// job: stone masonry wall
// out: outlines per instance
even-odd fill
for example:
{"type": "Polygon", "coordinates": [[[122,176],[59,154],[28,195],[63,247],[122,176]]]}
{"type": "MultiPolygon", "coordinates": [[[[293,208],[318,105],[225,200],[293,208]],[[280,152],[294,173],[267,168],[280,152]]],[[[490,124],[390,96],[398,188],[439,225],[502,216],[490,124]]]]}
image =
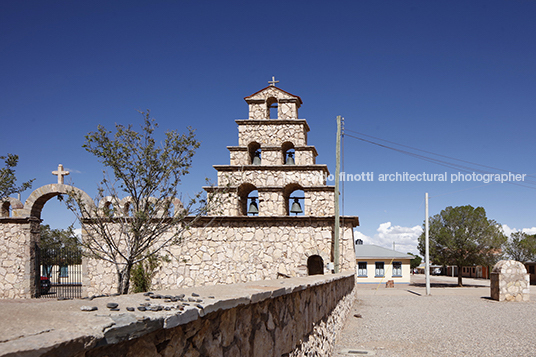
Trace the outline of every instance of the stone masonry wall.
{"type": "Polygon", "coordinates": [[[495,265],[491,274],[490,293],[492,299],[500,301],[530,301],[530,285],[529,276],[524,265],[518,261],[510,260],[501,260],[495,265]]]}
{"type": "MultiPolygon", "coordinates": [[[[193,315],[183,312],[184,317],[169,317],[164,320],[163,327],[139,337],[112,344],[99,343],[104,346],[88,350],[77,355],[81,357],[112,356],[118,355],[129,356],[188,356],[197,357],[204,356],[241,357],[320,356],[331,356],[337,335],[341,329],[355,298],[354,276],[350,274],[311,277],[302,280],[286,279],[272,288],[253,287],[261,290],[248,293],[247,286],[236,286],[236,290],[245,292],[241,298],[225,299],[211,306],[204,306],[201,310],[192,307],[187,312],[199,312],[193,315]]],[[[120,330],[116,334],[110,333],[116,341],[122,338],[120,330]]],[[[124,330],[136,335],[135,327],[129,330],[123,326],[124,330]]],[[[203,305],[207,300],[202,291],[203,305]]],[[[215,287],[216,299],[220,298],[215,287]]]]}
{"type": "Polygon", "coordinates": [[[291,142],[295,147],[307,146],[307,132],[309,129],[305,119],[297,119],[295,120],[265,120],[259,121],[237,120],[239,133],[239,146],[243,146],[247,147],[251,142],[258,142],[261,146],[265,145],[272,146],[280,146],[285,142],[291,142]]]}
{"type": "MultiPolygon", "coordinates": [[[[322,165],[315,165],[313,170],[306,170],[292,171],[276,168],[270,171],[262,171],[249,168],[239,171],[218,171],[218,185],[223,188],[228,184],[232,186],[238,183],[248,182],[257,187],[270,186],[278,186],[282,187],[291,184],[297,183],[303,187],[318,186],[324,186],[326,181],[327,168],[322,165]]],[[[288,167],[294,168],[292,165],[288,167]]]]}
{"type": "MultiPolygon", "coordinates": [[[[221,284],[229,284],[270,279],[277,279],[279,272],[294,277],[307,276],[307,258],[312,255],[320,255],[326,264],[331,261],[332,226],[328,225],[325,220],[321,221],[305,217],[301,219],[277,220],[248,217],[243,220],[212,222],[212,226],[192,228],[182,244],[170,247],[166,253],[171,261],[162,263],[153,280],[153,289],[164,289],[221,284]]],[[[84,280],[84,293],[90,296],[116,292],[116,272],[112,265],[98,260],[86,259],[87,279],[84,280]]],[[[350,223],[345,228],[341,226],[340,257],[341,270],[355,270],[353,242],[353,231],[350,223]]]]}
{"type": "Polygon", "coordinates": [[[24,234],[29,228],[28,223],[21,221],[21,223],[4,223],[0,224],[0,237],[2,241],[0,243],[0,298],[20,298],[27,297],[28,291],[25,285],[26,263],[30,254],[30,247],[29,234],[24,234]]]}

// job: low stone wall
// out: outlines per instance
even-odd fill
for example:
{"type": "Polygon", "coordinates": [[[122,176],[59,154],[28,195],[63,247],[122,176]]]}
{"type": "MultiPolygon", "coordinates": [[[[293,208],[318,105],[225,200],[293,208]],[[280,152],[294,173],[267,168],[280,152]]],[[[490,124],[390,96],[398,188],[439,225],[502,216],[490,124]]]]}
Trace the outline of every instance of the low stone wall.
{"type": "Polygon", "coordinates": [[[530,301],[530,285],[529,276],[524,265],[518,261],[510,260],[501,260],[495,265],[491,274],[490,293],[492,299],[500,301],[530,301]]]}
{"type": "Polygon", "coordinates": [[[85,300],[61,301],[39,304],[14,304],[0,303],[0,312],[7,322],[0,327],[0,356],[51,356],[55,355],[84,357],[103,356],[213,356],[324,356],[331,356],[336,337],[355,299],[355,282],[353,272],[274,280],[219,286],[208,286],[186,289],[157,292],[149,296],[138,294],[85,300]],[[21,316],[21,311],[31,316],[32,323],[20,324],[17,319],[10,319],[10,315],[21,316]],[[111,302],[118,303],[119,311],[108,310],[107,305],[111,302]],[[127,307],[143,307],[148,311],[126,311],[127,307]],[[81,311],[83,304],[98,310],[86,312],[81,311]],[[172,302],[181,296],[191,302],[172,302]]]}

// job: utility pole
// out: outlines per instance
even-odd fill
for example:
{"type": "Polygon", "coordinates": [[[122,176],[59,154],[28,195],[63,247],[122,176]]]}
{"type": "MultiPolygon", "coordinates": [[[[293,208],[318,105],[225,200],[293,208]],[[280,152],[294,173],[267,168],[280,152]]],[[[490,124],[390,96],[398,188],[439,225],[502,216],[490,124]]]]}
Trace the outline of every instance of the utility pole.
{"type": "Polygon", "coordinates": [[[335,205],[334,240],[334,269],[335,273],[338,273],[340,269],[339,254],[340,249],[339,248],[340,221],[339,212],[339,186],[340,164],[340,149],[341,127],[341,116],[337,116],[337,125],[336,148],[336,161],[335,184],[335,197],[334,201],[335,205]]]}
{"type": "Polygon", "coordinates": [[[429,251],[429,220],[428,197],[428,193],[425,193],[425,263],[426,291],[426,295],[430,295],[430,272],[429,251]]]}

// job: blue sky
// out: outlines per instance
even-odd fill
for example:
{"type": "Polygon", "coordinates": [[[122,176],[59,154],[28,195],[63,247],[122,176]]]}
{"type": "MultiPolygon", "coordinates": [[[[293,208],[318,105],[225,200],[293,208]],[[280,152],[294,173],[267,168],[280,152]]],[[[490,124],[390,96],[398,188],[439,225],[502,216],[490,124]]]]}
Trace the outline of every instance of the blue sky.
{"type": "MultiPolygon", "coordinates": [[[[344,136],[344,166],[346,173],[375,173],[374,182],[346,182],[344,186],[344,214],[360,216],[361,225],[355,234],[368,242],[413,252],[424,218],[424,193],[430,193],[430,215],[436,214],[448,206],[466,205],[483,206],[490,217],[505,226],[505,231],[524,230],[536,233],[534,200],[536,84],[535,1],[272,1],[268,3],[245,1],[5,1],[0,3],[0,123],[0,154],[15,153],[21,158],[16,172],[20,181],[35,178],[33,189],[57,181],[51,173],[60,163],[71,171],[70,182],[94,196],[103,171],[97,160],[83,149],[84,136],[100,124],[111,129],[115,123],[139,125],[142,119],[136,109],[150,109],[162,129],[184,131],[187,126],[195,127],[202,145],[195,158],[192,173],[182,182],[185,196],[201,189],[205,177],[217,178],[212,165],[229,163],[228,145],[237,145],[237,128],[234,120],[247,118],[247,105],[243,98],[266,86],[273,75],[281,82],[277,86],[303,99],[300,115],[310,124],[309,143],[318,149],[317,163],[325,163],[335,172],[335,116],[344,115],[346,129],[394,142],[483,165],[527,175],[523,186],[504,183],[450,182],[450,177],[459,171],[344,136]],[[448,182],[378,182],[379,173],[439,174],[447,172],[448,182]]],[[[45,222],[59,228],[65,227],[75,218],[55,200],[50,200],[42,211],[45,222]]],[[[22,194],[23,201],[30,195],[30,189],[22,194]]]]}

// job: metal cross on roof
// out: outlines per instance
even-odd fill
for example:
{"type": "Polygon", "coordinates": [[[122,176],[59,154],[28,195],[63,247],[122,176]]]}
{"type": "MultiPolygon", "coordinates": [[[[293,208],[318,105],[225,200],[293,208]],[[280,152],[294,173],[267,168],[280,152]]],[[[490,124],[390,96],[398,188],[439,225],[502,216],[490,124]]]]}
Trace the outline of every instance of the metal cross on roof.
{"type": "Polygon", "coordinates": [[[273,86],[275,87],[277,82],[278,84],[279,82],[279,80],[275,80],[275,76],[272,76],[272,80],[268,82],[271,85],[269,86],[273,86]]]}
{"type": "Polygon", "coordinates": [[[52,171],[52,174],[58,176],[58,184],[64,184],[64,177],[62,176],[66,176],[69,175],[70,172],[68,171],[64,171],[63,169],[63,165],[61,164],[58,165],[58,170],[56,171],[52,171]]]}

